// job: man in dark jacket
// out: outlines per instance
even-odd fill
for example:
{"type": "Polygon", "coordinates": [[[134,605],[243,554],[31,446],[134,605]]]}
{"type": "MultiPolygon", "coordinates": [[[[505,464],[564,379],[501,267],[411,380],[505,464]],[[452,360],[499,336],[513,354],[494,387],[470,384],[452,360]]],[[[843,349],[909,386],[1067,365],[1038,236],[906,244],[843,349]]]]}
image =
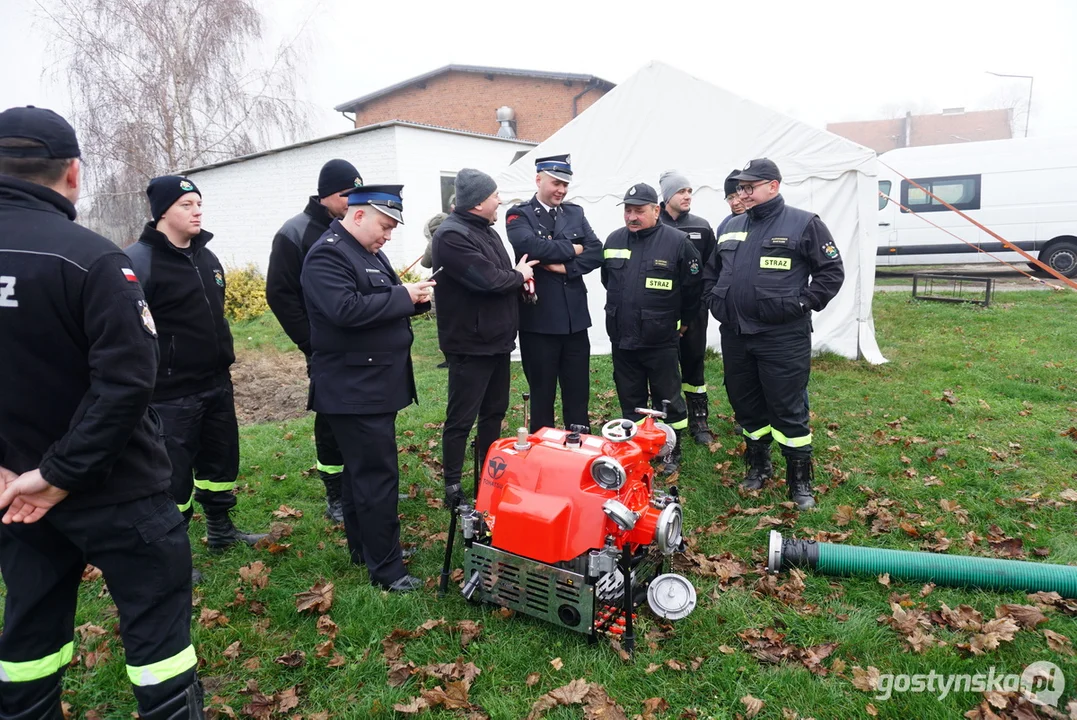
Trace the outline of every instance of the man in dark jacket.
{"type": "Polygon", "coordinates": [[[344,459],[343,507],[345,528],[352,560],[367,566],[372,584],[393,592],[410,592],[421,586],[420,580],[408,574],[404,565],[397,510],[399,477],[395,425],[396,413],[417,400],[410,350],[413,340],[409,317],[429,310],[431,281],[402,284],[381,248],[402,219],[401,186],[368,186],[351,190],[344,219],[333,221],[328,231],[313,247],[304,261],[302,284],[311,323],[313,409],[325,415],[339,441],[344,459]]]}
{"type": "MultiPolygon", "coordinates": [[[[311,351],[310,344],[310,326],[301,284],[301,275],[303,260],[314,244],[328,230],[332,220],[343,218],[347,208],[347,198],[343,193],[364,185],[361,176],[352,164],[342,159],[333,159],[324,164],[319,174],[317,195],[310,197],[304,211],[287,221],[278,231],[273,240],[266,281],[266,300],[285,332],[306,356],[309,376],[311,351]]],[[[316,412],[314,427],[316,455],[316,467],[326,489],[326,516],[337,523],[344,522],[341,501],[341,474],[343,470],[343,457],[328,422],[316,412]]]]}
{"type": "Polygon", "coordinates": [[[168,460],[155,416],[148,409],[158,361],[154,321],[127,257],[111,242],[73,222],[80,185],[80,152],[73,128],[57,114],[40,108],[12,108],[0,114],[0,348],[0,512],[6,509],[0,529],[0,563],[7,592],[0,645],[0,720],[63,720],[62,678],[75,653],[74,620],[82,573],[88,562],[101,569],[120,618],[119,631],[140,717],[149,720],[203,718],[202,689],[196,674],[197,660],[190,638],[191,555],[182,517],[169,496],[168,460]]]}
{"type": "Polygon", "coordinates": [[[496,221],[500,200],[494,179],[480,171],[465,167],[455,178],[456,205],[452,214],[441,223],[433,237],[432,252],[433,266],[444,268],[435,290],[439,344],[449,363],[448,396],[442,443],[446,506],[453,507],[463,498],[461,480],[467,438],[478,416],[476,452],[482,463],[490,446],[498,437],[509,400],[510,360],[519,324],[517,295],[532,276],[535,262],[523,256],[514,268],[499,235],[490,226],[496,221]]]}
{"type": "Polygon", "coordinates": [[[220,551],[240,541],[252,545],[265,536],[242,533],[231,522],[229,513],[236,504],[235,483],[239,466],[239,436],[229,369],[235,359],[230,329],[224,314],[225,278],[222,264],[206,246],[213,235],[201,228],[202,196],[191,180],[177,176],[163,176],[151,179],[147,191],[153,220],[147,223],[138,242],[125,249],[157,324],[161,359],[152,404],[162,420],[166,446],[172,466],[172,494],[181,512],[190,521],[193,498],[204,508],[209,549],[220,551]]]}
{"type": "Polygon", "coordinates": [[[828,229],[815,214],[787,206],[780,192],[781,173],[773,161],[763,158],[750,161],[733,179],[747,212],[727,219],[720,227],[717,249],[704,271],[705,302],[720,324],[725,383],[731,405],[746,438],[745,462],[748,469],[741,486],[747,490],[760,490],[773,472],[769,451],[772,438],[777,440],[787,464],[786,480],[789,496],[801,510],[814,507],[811,434],[806,400],[811,361],[811,312],[822,310],[839,291],[845,277],[840,254],[828,229]]]}
{"type": "Polygon", "coordinates": [[[559,155],[536,159],[536,193],[529,202],[514,206],[506,214],[507,235],[518,259],[525,255],[542,263],[535,269],[534,292],[520,296],[520,345],[522,365],[531,393],[530,431],[554,426],[554,405],[557,388],[560,383],[564,428],[575,426],[589,432],[588,408],[590,392],[589,364],[590,352],[588,329],[591,325],[584,276],[601,265],[602,245],[587,221],[582,207],[564,201],[572,175],[569,155],[559,155]]]}
{"type": "Polygon", "coordinates": [[[686,404],[682,396],[679,357],[680,328],[690,325],[698,313],[700,298],[700,256],[684,232],[659,222],[660,209],[656,190],[644,183],[638,183],[628,190],[623,199],[625,226],[610,234],[604,246],[601,279],[607,291],[606,326],[611,342],[615,383],[623,417],[637,421],[642,419],[636,408],[660,408],[663,401],[670,401],[666,422],[676,431],[676,443],[662,460],[662,472],[671,474],[679,469],[682,452],[682,435],[688,424],[686,404]]]}
{"type": "MultiPolygon", "coordinates": [[[[688,430],[698,444],[708,445],[715,441],[708,425],[709,403],[704,372],[707,343],[707,330],[709,314],[706,307],[701,304],[697,316],[686,326],[681,328],[680,351],[680,363],[683,389],[689,416],[688,430]]],[[[701,258],[701,267],[706,264],[715,248],[715,236],[708,222],[704,219],[690,213],[693,189],[687,177],[675,171],[667,171],[660,176],[660,186],[664,200],[660,220],[685,232],[701,258]]]]}

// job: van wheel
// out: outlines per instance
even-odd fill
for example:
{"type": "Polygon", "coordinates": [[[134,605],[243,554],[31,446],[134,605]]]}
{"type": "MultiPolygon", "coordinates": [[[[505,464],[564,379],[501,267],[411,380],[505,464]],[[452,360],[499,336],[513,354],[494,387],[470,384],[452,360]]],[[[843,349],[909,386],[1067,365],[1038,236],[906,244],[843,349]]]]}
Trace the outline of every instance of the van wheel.
{"type": "MultiPolygon", "coordinates": [[[[1077,242],[1066,240],[1050,244],[1047,250],[1041,253],[1038,259],[1061,274],[1069,278],[1077,277],[1077,242]]],[[[1054,277],[1032,264],[1034,275],[1038,277],[1054,277]]]]}

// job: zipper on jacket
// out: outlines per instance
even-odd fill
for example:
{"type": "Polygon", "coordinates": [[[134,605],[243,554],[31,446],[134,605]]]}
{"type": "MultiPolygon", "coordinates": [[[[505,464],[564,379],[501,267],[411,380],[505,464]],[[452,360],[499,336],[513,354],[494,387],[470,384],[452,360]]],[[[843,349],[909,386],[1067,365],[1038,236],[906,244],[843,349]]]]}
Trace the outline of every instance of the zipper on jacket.
{"type": "MultiPolygon", "coordinates": [[[[211,325],[214,329],[216,357],[219,364],[220,356],[220,346],[221,340],[218,332],[216,328],[216,322],[212,307],[208,298],[205,284],[194,258],[194,251],[189,255],[183,254],[186,256],[199,280],[203,293],[203,297],[209,314],[211,325]]],[[[222,312],[223,310],[223,301],[222,303],[222,312]]]]}
{"type": "Polygon", "coordinates": [[[171,334],[169,342],[168,357],[167,372],[166,374],[169,378],[173,372],[175,349],[175,336],[171,334]]]}

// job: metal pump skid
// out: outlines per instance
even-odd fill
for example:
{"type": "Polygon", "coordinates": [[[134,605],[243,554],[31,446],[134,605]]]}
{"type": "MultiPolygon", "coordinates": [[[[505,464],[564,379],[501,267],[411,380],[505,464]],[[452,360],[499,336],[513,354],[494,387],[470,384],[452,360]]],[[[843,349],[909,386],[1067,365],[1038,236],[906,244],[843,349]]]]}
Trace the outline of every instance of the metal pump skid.
{"type": "MultiPolygon", "coordinates": [[[[521,427],[516,437],[496,441],[490,448],[480,475],[476,467],[477,492],[474,506],[461,505],[456,508],[464,540],[464,594],[469,600],[493,603],[596,638],[600,634],[622,635],[626,649],[633,647],[633,613],[646,596],[654,614],[673,620],[686,616],[695,606],[695,590],[683,576],[661,573],[667,557],[682,548],[682,510],[675,486],[667,494],[654,491],[651,460],[669,451],[676,437],[673,430],[657,420],[666,416],[661,410],[637,409],[645,418],[640,423],[620,418],[606,423],[598,436],[579,431],[587,428],[543,428],[531,434],[521,427]]],[[[447,548],[446,568],[451,548],[447,548]]]]}

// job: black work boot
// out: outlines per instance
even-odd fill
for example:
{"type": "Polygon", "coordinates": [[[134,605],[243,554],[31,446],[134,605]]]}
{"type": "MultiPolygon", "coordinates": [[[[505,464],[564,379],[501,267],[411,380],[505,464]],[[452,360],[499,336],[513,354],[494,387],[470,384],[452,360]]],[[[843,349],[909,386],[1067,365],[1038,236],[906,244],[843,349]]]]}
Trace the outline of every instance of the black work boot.
{"type": "Polygon", "coordinates": [[[158,705],[146,711],[139,711],[139,720],[204,720],[204,692],[200,681],[196,679],[194,683],[190,684],[179,693],[165,700],[158,705]]]}
{"type": "Polygon", "coordinates": [[[8,713],[0,709],[0,720],[64,720],[64,715],[61,703],[61,686],[58,682],[55,688],[49,690],[47,694],[27,709],[13,714],[8,713]]]}
{"type": "Polygon", "coordinates": [[[319,473],[324,484],[326,492],[326,502],[327,508],[325,512],[326,518],[331,520],[336,523],[343,523],[344,520],[342,502],[342,491],[341,487],[342,477],[342,473],[330,473],[320,470],[319,473]]]}
{"type": "Polygon", "coordinates": [[[816,503],[814,499],[812,486],[813,476],[813,461],[810,456],[798,458],[786,458],[787,466],[787,479],[788,493],[791,500],[795,502],[799,510],[806,510],[815,507],[816,503]]]}
{"type": "Polygon", "coordinates": [[[207,509],[205,513],[208,546],[211,551],[222,551],[239,542],[252,546],[268,535],[262,534],[252,534],[244,533],[236,528],[232,522],[228,511],[220,511],[212,512],[207,509]]]}
{"type": "Polygon", "coordinates": [[[678,471],[682,458],[683,431],[677,429],[676,434],[676,442],[674,446],[666,455],[662,456],[658,469],[660,474],[670,475],[678,471]]]}
{"type": "Polygon", "coordinates": [[[746,438],[746,447],[743,455],[746,468],[746,474],[740,485],[742,489],[749,491],[759,490],[763,487],[766,481],[772,477],[773,471],[769,439],[765,441],[746,438]]]}
{"type": "Polygon", "coordinates": [[[708,396],[706,392],[698,393],[685,392],[685,396],[689,418],[689,431],[696,443],[703,445],[709,445],[714,442],[714,437],[708,425],[708,396]]]}

